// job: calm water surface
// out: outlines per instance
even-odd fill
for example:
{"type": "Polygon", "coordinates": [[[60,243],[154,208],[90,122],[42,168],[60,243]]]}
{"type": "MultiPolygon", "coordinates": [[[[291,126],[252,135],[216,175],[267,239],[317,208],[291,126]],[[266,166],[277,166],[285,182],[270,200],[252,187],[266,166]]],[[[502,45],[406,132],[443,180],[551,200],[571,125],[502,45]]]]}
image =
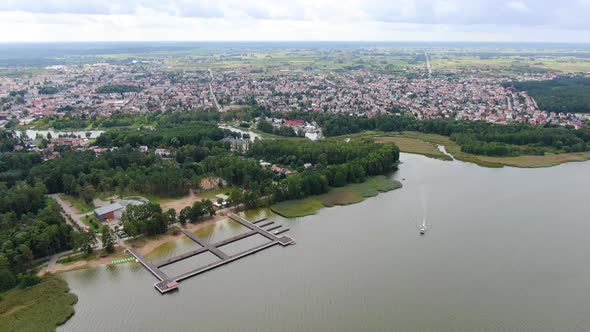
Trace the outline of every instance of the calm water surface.
{"type": "MultiPolygon", "coordinates": [[[[178,292],[162,296],[152,286],[156,279],[139,264],[131,264],[72,272],[63,275],[79,298],[75,315],[59,331],[196,331],[522,331],[590,331],[590,265],[588,261],[590,163],[574,163],[546,169],[490,169],[460,162],[445,162],[414,155],[402,154],[403,165],[395,177],[405,185],[403,189],[383,194],[356,205],[324,209],[314,216],[287,220],[277,216],[270,218],[289,227],[298,244],[289,248],[275,247],[182,282],[178,292]],[[432,227],[424,237],[418,236],[418,225],[424,216],[432,227]]],[[[242,227],[232,222],[221,222],[198,233],[217,241],[244,231],[242,227]]],[[[155,261],[195,248],[191,241],[181,240],[162,248],[151,256],[155,261]]],[[[168,271],[186,271],[193,264],[207,263],[207,256],[181,266],[171,265],[168,271]]],[[[253,238],[251,243],[238,243],[243,246],[256,245],[259,239],[253,238]]],[[[248,216],[253,219],[267,211],[256,211],[248,216]]]]}

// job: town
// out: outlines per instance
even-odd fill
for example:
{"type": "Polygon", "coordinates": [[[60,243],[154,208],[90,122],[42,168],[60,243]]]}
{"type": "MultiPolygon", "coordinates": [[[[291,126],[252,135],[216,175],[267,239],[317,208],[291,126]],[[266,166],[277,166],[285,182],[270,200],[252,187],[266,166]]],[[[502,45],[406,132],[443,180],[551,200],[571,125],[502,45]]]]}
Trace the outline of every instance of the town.
{"type": "MultiPolygon", "coordinates": [[[[364,69],[352,70],[321,70],[298,69],[261,72],[248,66],[231,68],[185,71],[172,70],[164,61],[139,62],[135,60],[125,64],[99,63],[51,66],[36,71],[29,77],[0,76],[0,126],[15,125],[26,126],[41,118],[70,116],[75,117],[110,116],[116,113],[131,114],[198,109],[208,109],[224,112],[246,105],[256,105],[268,109],[280,119],[283,113],[295,110],[313,112],[339,113],[370,117],[381,114],[410,114],[418,119],[448,118],[506,124],[511,123],[548,124],[578,128],[589,118],[588,114],[547,112],[540,109],[535,100],[524,91],[518,91],[503,83],[509,82],[550,80],[557,77],[558,73],[550,72],[509,75],[477,69],[433,70],[433,74],[419,66],[410,67],[398,72],[386,73],[364,69]]],[[[311,138],[318,138],[321,129],[314,127],[303,128],[307,124],[299,124],[311,138]]]]}

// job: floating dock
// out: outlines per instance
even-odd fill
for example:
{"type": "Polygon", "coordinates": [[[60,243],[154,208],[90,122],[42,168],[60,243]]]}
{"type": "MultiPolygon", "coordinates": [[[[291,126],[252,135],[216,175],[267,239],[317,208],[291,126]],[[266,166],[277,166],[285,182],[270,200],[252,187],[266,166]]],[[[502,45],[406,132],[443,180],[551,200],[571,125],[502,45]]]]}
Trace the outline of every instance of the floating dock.
{"type": "Polygon", "coordinates": [[[264,227],[274,224],[274,222],[267,222],[259,226],[255,224],[266,220],[266,218],[253,222],[251,222],[235,214],[231,214],[227,216],[250,230],[249,231],[215,243],[210,243],[191,232],[185,229],[181,229],[182,233],[202,247],[165,260],[155,264],[148,260],[133,248],[126,246],[125,247],[144,267],[160,280],[153,285],[161,294],[177,289],[179,282],[205,272],[260,251],[277,245],[286,246],[296,243],[290,236],[277,236],[289,230],[288,228],[273,233],[271,231],[283,227],[279,224],[264,230],[264,227]],[[165,274],[160,268],[180,261],[206,252],[209,252],[216,256],[219,260],[203,266],[199,266],[191,270],[176,276],[171,277],[165,274]],[[265,243],[230,256],[221,250],[220,247],[258,234],[269,240],[265,243]]]}

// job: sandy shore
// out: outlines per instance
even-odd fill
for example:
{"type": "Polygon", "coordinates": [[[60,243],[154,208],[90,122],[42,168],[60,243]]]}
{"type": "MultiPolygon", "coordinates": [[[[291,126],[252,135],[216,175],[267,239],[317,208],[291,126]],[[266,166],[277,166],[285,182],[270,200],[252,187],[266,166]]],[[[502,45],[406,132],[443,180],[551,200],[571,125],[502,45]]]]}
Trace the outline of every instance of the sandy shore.
{"type": "MultiPolygon", "coordinates": [[[[52,272],[53,274],[83,269],[109,265],[114,260],[120,259],[125,257],[122,248],[118,248],[116,253],[109,256],[90,260],[81,260],[70,263],[62,264],[56,264],[52,272]]],[[[177,240],[185,236],[182,233],[177,231],[172,234],[159,235],[148,239],[144,238],[127,242],[127,244],[138,250],[141,254],[146,255],[161,246],[169,242],[177,240]]],[[[186,229],[193,232],[211,225],[219,221],[227,219],[227,215],[216,215],[205,221],[197,224],[187,224],[186,229]]],[[[37,274],[43,275],[47,272],[45,267],[37,274]]]]}
{"type": "MultiPolygon", "coordinates": [[[[146,255],[162,245],[168,242],[175,241],[185,236],[181,232],[177,232],[174,234],[159,235],[149,239],[139,239],[141,240],[127,242],[127,244],[138,250],[141,254],[146,255]]],[[[189,231],[193,232],[206,227],[215,223],[221,220],[227,219],[227,215],[216,215],[205,221],[195,224],[187,223],[185,227],[189,231]]]]}

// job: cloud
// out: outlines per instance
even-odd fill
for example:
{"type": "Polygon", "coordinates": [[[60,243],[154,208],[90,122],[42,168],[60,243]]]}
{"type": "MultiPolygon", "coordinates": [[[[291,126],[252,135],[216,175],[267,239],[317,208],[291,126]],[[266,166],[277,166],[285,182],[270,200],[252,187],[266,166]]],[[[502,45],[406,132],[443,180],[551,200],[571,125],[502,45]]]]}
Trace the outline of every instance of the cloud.
{"type": "Polygon", "coordinates": [[[422,40],[427,38],[449,40],[511,40],[518,37],[524,40],[535,40],[552,38],[556,41],[590,41],[590,22],[579,13],[590,12],[590,0],[314,0],[24,0],[0,0],[0,40],[26,40],[43,37],[52,40],[74,39],[83,40],[90,38],[105,40],[127,38],[145,40],[193,39],[198,40],[284,40],[326,39],[339,40],[422,40]],[[65,35],[61,35],[56,26],[63,26],[65,35]]]}
{"type": "MultiPolygon", "coordinates": [[[[477,24],[505,24],[517,26],[528,25],[552,25],[568,28],[568,18],[577,17],[586,10],[590,10],[590,0],[571,0],[565,1],[543,0],[355,0],[220,0],[82,0],[1,0],[0,11],[20,11],[38,14],[77,14],[100,15],[135,15],[149,11],[180,17],[206,18],[215,17],[248,17],[253,19],[306,20],[310,21],[325,20],[352,21],[362,19],[371,21],[406,23],[466,25],[477,24]]],[[[590,29],[590,22],[585,26],[590,29]]]]}

